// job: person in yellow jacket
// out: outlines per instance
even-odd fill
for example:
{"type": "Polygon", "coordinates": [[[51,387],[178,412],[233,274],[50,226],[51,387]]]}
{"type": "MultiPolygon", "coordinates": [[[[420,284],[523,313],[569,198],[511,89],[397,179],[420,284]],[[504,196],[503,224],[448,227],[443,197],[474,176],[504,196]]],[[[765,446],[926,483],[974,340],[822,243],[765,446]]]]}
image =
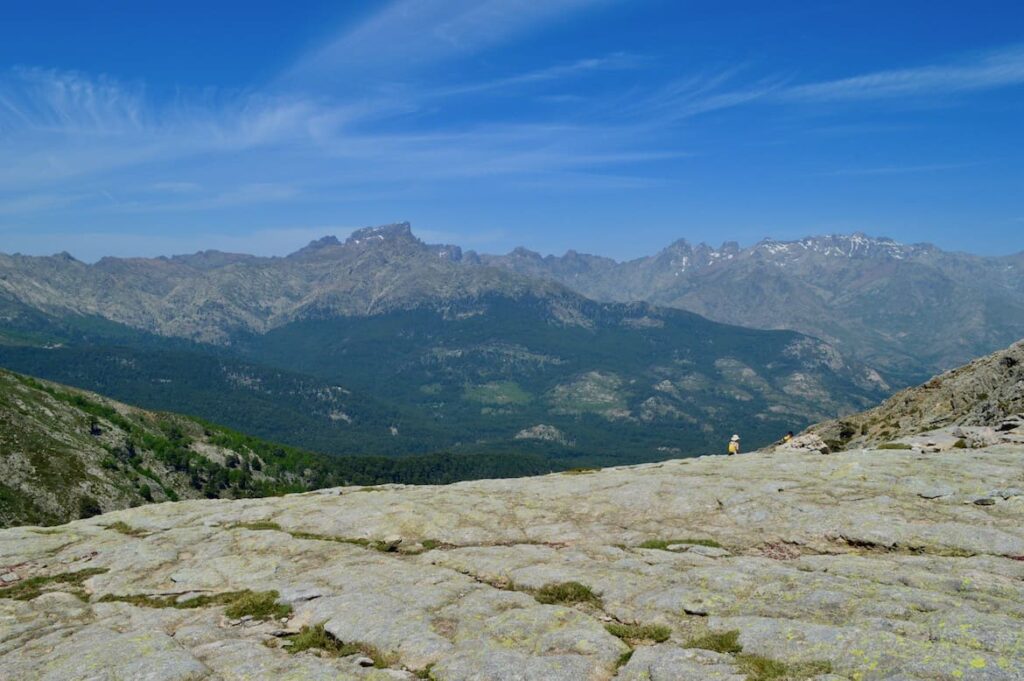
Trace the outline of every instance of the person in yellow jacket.
{"type": "Polygon", "coordinates": [[[740,450],[740,439],[738,434],[734,434],[731,439],[728,445],[728,455],[735,455],[739,454],[740,450]]]}

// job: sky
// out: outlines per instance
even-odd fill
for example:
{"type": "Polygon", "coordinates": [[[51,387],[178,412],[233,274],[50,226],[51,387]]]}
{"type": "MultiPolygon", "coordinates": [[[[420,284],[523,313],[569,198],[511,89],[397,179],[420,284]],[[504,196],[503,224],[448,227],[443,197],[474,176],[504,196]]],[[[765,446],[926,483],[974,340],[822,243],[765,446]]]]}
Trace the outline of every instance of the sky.
{"type": "Polygon", "coordinates": [[[408,220],[423,239],[497,253],[519,246],[555,255],[570,249],[624,259],[649,254],[680,238],[713,244],[857,231],[981,254],[1024,252],[1024,4],[1011,1],[948,2],[655,0],[397,0],[234,3],[38,0],[5,7],[0,29],[0,253],[47,254],[65,251],[90,262],[104,255],[149,256],[216,249],[282,256],[327,233],[343,237],[354,228],[408,220]]]}

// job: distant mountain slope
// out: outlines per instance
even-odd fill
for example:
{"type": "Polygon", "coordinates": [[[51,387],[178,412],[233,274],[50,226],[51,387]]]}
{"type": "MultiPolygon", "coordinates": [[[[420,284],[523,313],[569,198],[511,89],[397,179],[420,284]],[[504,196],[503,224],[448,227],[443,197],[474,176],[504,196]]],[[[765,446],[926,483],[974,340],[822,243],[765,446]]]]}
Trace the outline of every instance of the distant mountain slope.
{"type": "Polygon", "coordinates": [[[528,475],[558,468],[534,455],[486,456],[435,454],[398,459],[378,457],[331,457],[259,440],[207,422],[171,413],[144,411],[92,393],[0,370],[0,527],[25,524],[48,525],[146,503],[191,498],[256,497],[347,484],[410,483],[443,483],[466,479],[528,475]]]}
{"type": "Polygon", "coordinates": [[[574,444],[566,449],[601,457],[601,463],[625,463],[718,449],[734,430],[743,430],[752,443],[770,441],[790,428],[818,420],[821,414],[848,413],[883,397],[887,388],[873,372],[843,359],[824,343],[792,332],[768,332],[721,325],[691,313],[634,305],[611,305],[577,298],[571,306],[552,307],[550,299],[492,296],[438,310],[399,311],[370,317],[334,318],[296,322],[263,334],[237,340],[235,348],[254,361],[339,381],[390,402],[412,406],[435,421],[464,447],[519,442],[529,438],[522,431],[539,426],[553,426],[574,444]]]}
{"type": "Polygon", "coordinates": [[[593,463],[625,463],[717,449],[731,433],[741,429],[751,445],[768,442],[787,430],[866,407],[886,395],[889,386],[872,370],[844,358],[825,343],[791,332],[756,331],[711,322],[694,314],[637,304],[596,303],[560,284],[484,266],[453,247],[425,245],[404,224],[358,230],[343,243],[328,236],[285,258],[257,258],[208,252],[168,259],[105,259],[91,266],[65,257],[0,259],[0,290],[16,311],[1,328],[13,339],[0,344],[0,364],[106,393],[141,405],[197,414],[255,434],[332,453],[404,454],[439,450],[544,452],[545,456],[575,456],[593,463]]]}
{"type": "Polygon", "coordinates": [[[847,448],[880,443],[948,426],[998,426],[1010,417],[1019,417],[1024,421],[1024,339],[1005,349],[938,376],[920,386],[903,390],[873,409],[814,426],[808,430],[828,442],[838,442],[847,448]]]}
{"type": "Polygon", "coordinates": [[[413,237],[408,223],[358,230],[343,243],[328,236],[285,258],[261,258],[208,251],[190,256],[146,259],[105,258],[90,266],[64,254],[48,257],[0,255],[0,300],[14,301],[22,307],[55,315],[94,316],[160,335],[228,345],[235,333],[261,333],[294,320],[313,317],[367,315],[428,305],[437,306],[497,291],[512,297],[528,294],[560,298],[576,296],[563,287],[543,280],[533,280],[495,268],[471,267],[460,264],[462,250],[452,246],[430,246],[413,237]]]}
{"type": "Polygon", "coordinates": [[[1000,258],[945,252],[931,245],[902,245],[889,239],[855,235],[818,237],[786,242],[766,240],[744,250],[730,242],[717,249],[680,240],[656,255],[622,263],[571,252],[561,257],[541,255],[520,249],[502,257],[467,254],[468,259],[530,276],[550,278],[597,300],[622,301],[638,300],[690,310],[721,322],[759,328],[798,330],[834,343],[839,350],[877,368],[897,383],[910,384],[1006,345],[1024,335],[1024,255],[1000,258]]]}

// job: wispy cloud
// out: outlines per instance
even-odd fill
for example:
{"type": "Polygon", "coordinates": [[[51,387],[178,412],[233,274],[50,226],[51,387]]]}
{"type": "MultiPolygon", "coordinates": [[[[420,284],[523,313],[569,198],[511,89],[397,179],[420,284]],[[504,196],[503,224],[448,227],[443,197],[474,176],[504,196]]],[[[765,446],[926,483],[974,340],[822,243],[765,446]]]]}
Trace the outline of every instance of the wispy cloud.
{"type": "Polygon", "coordinates": [[[431,96],[450,96],[472,94],[488,91],[496,91],[517,90],[520,86],[557,81],[599,71],[632,69],[640,66],[644,61],[640,56],[623,53],[616,53],[601,57],[581,59],[567,64],[560,64],[515,75],[492,80],[435,89],[431,92],[431,96]]]}
{"type": "Polygon", "coordinates": [[[611,0],[546,0],[542,2],[531,0],[399,0],[391,3],[358,26],[344,31],[322,47],[306,55],[282,75],[279,85],[308,83],[309,79],[351,78],[368,72],[377,75],[399,65],[406,73],[412,64],[425,65],[455,56],[468,54],[497,45],[529,30],[534,30],[578,11],[604,4],[611,0]]]}
{"type": "Polygon", "coordinates": [[[951,63],[877,72],[846,78],[791,87],[781,93],[785,99],[811,102],[816,101],[841,101],[949,94],[1011,86],[1024,84],[1024,46],[1018,45],[951,63]]]}
{"type": "Polygon", "coordinates": [[[819,173],[822,176],[861,176],[884,175],[893,175],[923,173],[929,173],[956,170],[979,166],[982,162],[969,162],[965,163],[947,163],[912,165],[899,165],[858,168],[847,168],[819,173]]]}

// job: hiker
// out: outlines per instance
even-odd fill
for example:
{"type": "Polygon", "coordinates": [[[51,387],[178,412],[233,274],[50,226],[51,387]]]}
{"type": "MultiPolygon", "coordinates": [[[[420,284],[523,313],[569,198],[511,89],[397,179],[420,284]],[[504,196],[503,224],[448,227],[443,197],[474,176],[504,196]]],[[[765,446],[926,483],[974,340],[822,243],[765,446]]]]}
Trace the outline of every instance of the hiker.
{"type": "Polygon", "coordinates": [[[785,444],[789,442],[793,439],[794,435],[793,431],[788,431],[784,436],[782,439],[782,444],[785,444]]]}
{"type": "Polygon", "coordinates": [[[739,454],[740,450],[740,439],[738,434],[734,434],[731,438],[728,447],[728,455],[735,455],[739,454]]]}

